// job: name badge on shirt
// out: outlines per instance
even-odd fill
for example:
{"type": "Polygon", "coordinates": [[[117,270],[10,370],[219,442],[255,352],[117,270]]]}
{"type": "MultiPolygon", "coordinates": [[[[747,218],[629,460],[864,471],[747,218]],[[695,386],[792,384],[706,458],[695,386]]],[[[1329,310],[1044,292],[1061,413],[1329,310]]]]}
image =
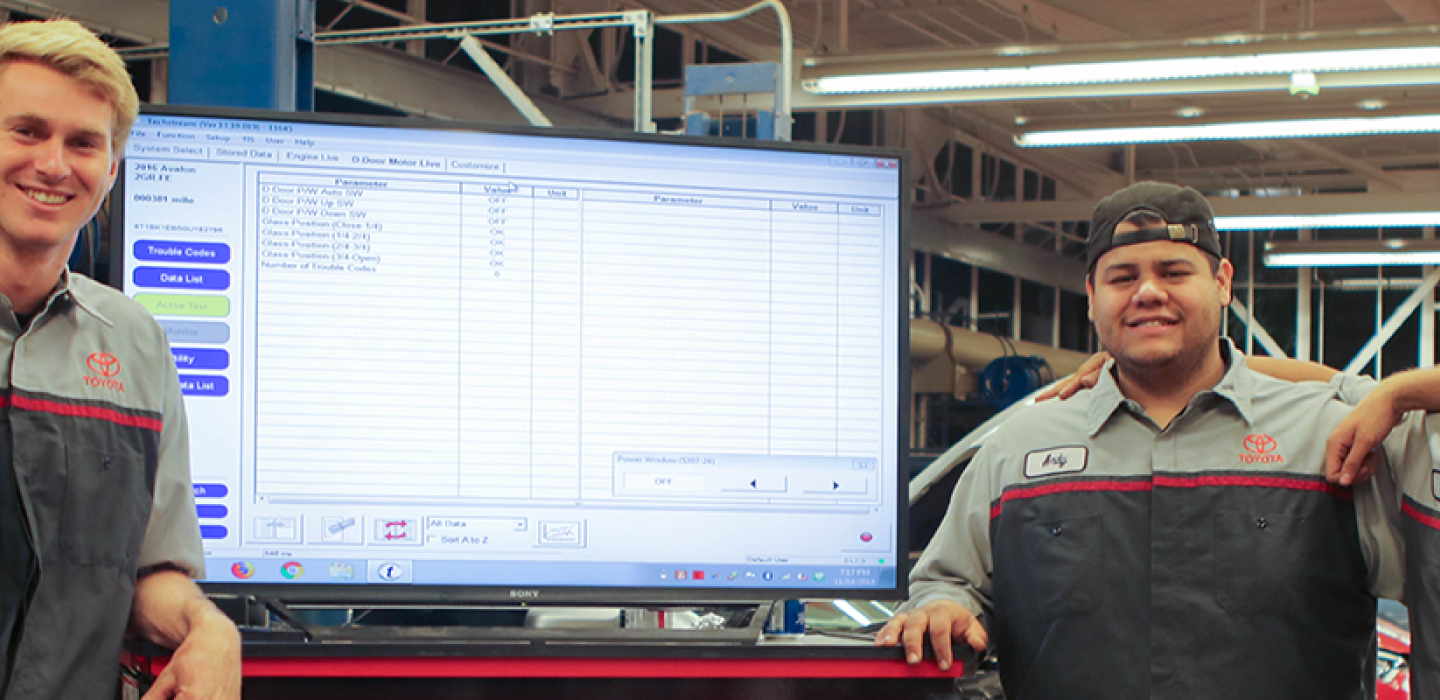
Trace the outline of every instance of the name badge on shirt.
{"type": "Polygon", "coordinates": [[[1026,455],[1024,473],[1027,478],[1037,478],[1066,473],[1079,472],[1085,469],[1088,456],[1088,448],[1081,446],[1070,446],[1032,452],[1026,455]]]}
{"type": "Polygon", "coordinates": [[[1437,500],[1440,500],[1440,469],[1432,470],[1432,493],[1437,500]]]}

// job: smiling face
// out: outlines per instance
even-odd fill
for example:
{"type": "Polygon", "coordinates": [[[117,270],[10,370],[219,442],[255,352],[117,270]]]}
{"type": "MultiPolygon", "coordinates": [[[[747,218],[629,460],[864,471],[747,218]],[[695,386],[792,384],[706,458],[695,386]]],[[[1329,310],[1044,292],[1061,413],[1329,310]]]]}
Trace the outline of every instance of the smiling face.
{"type": "Polygon", "coordinates": [[[55,69],[26,61],[13,61],[0,66],[0,174],[0,248],[10,259],[48,256],[47,261],[58,261],[55,275],[72,248],[78,230],[94,215],[112,184],[117,164],[112,152],[113,107],[101,97],[55,69]]]}
{"type": "MultiPolygon", "coordinates": [[[[1212,274],[1210,257],[1191,244],[1159,240],[1116,247],[1103,254],[1087,284],[1089,316],[1104,347],[1114,356],[1122,372],[1147,372],[1172,368],[1191,370],[1212,361],[1221,362],[1217,346],[1222,311],[1230,300],[1233,269],[1228,260],[1221,260],[1218,269],[1212,274]]],[[[1134,225],[1123,222],[1115,229],[1121,234],[1134,225]]]]}

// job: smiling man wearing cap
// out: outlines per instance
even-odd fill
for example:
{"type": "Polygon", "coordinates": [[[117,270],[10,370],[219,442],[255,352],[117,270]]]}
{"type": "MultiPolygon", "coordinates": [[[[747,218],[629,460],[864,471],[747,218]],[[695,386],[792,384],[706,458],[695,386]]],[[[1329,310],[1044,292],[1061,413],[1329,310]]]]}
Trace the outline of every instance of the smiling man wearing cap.
{"type": "Polygon", "coordinates": [[[1219,327],[1230,298],[1233,267],[1223,259],[1209,204],[1196,190],[1149,182],[1132,185],[1101,201],[1094,211],[1088,248],[1090,316],[1112,360],[1094,388],[1069,401],[1030,405],[988,437],[957,485],[947,515],[911,575],[911,600],[877,636],[877,644],[903,644],[913,664],[928,638],[942,667],[949,666],[954,642],[998,654],[1006,696],[1012,700],[1059,698],[1365,698],[1374,674],[1367,670],[1377,594],[1398,598],[1402,576],[1391,507],[1395,487],[1385,473],[1351,490],[1324,480],[1325,436],[1348,412],[1329,384],[1290,384],[1253,373],[1219,327]]]}
{"type": "Polygon", "coordinates": [[[1095,210],[1091,240],[1087,243],[1087,293],[1090,298],[1090,316],[1102,344],[1122,366],[1115,378],[1126,397],[1142,403],[1148,416],[1161,427],[1168,425],[1196,392],[1214,386],[1227,369],[1218,340],[1222,314],[1230,299],[1233,268],[1222,256],[1209,205],[1196,190],[1143,181],[1104,199],[1095,210]]]}

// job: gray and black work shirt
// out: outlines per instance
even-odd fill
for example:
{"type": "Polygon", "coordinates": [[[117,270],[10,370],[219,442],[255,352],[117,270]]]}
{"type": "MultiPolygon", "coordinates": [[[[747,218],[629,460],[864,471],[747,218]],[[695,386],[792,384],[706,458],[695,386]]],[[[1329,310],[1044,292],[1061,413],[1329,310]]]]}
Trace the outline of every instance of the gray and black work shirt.
{"type": "Polygon", "coordinates": [[[174,361],[164,332],[143,308],[120,293],[76,273],[66,273],[27,330],[18,327],[8,299],[0,298],[0,344],[5,360],[0,367],[0,535],[0,562],[19,565],[0,574],[0,617],[10,678],[0,693],[6,700],[113,697],[117,688],[119,654],[130,613],[137,571],[172,564],[194,576],[203,576],[203,559],[189,470],[185,416],[174,361]]]}
{"type": "MultiPolygon", "coordinates": [[[[1405,599],[1408,609],[1412,646],[1408,659],[1412,697],[1421,700],[1440,699],[1440,467],[1440,414],[1409,412],[1384,442],[1394,477],[1402,492],[1400,525],[1405,551],[1405,599]]],[[[1349,403],[1356,404],[1378,384],[1373,378],[1341,374],[1342,397],[1349,403]]]]}
{"type": "Polygon", "coordinates": [[[1216,386],[1193,397],[1184,411],[1163,430],[1121,394],[1109,368],[1095,388],[1066,401],[1048,401],[1024,409],[989,437],[959,481],[944,522],[912,572],[909,609],[946,597],[981,615],[997,652],[1006,696],[1012,700],[1259,698],[1270,700],[1367,697],[1366,669],[1375,632],[1376,595],[1399,597],[1402,578],[1394,514],[1399,497],[1388,472],[1351,490],[1330,485],[1323,478],[1325,437],[1348,410],[1330,384],[1282,382],[1251,372],[1228,339],[1220,341],[1229,369],[1216,386]]]}

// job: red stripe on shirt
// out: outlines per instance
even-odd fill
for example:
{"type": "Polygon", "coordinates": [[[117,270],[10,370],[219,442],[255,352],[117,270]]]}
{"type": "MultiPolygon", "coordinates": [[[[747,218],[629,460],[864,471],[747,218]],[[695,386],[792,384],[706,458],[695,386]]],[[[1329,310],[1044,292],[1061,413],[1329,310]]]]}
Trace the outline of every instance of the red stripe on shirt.
{"type": "Polygon", "coordinates": [[[1440,519],[1423,512],[1408,502],[1402,502],[1402,512],[1418,523],[1432,529],[1440,530],[1440,519]]]}
{"type": "Polygon", "coordinates": [[[1216,486],[1231,487],[1253,487],[1323,492],[1347,500],[1353,500],[1353,493],[1348,489],[1322,481],[1291,477],[1275,476],[1257,476],[1221,475],[1174,477],[1157,475],[1154,479],[1155,487],[1176,488],[1196,488],[1216,486]]]}
{"type": "Polygon", "coordinates": [[[129,427],[136,427],[161,432],[163,425],[163,421],[153,418],[128,414],[118,411],[95,406],[69,404],[53,401],[14,396],[9,401],[18,409],[68,416],[97,419],[129,427]]]}
{"type": "Polygon", "coordinates": [[[1150,480],[1127,480],[1123,481],[1103,480],[1091,480],[1089,481],[1076,481],[1048,484],[1031,487],[1013,489],[1003,493],[998,503],[991,508],[991,519],[999,516],[1006,502],[1066,492],[1097,492],[1102,491],[1123,492],[1148,491],[1152,489],[1150,480]]]}
{"type": "MultiPolygon", "coordinates": [[[[1006,502],[1066,492],[1092,492],[1107,491],[1122,492],[1149,491],[1154,487],[1173,488],[1230,487],[1250,487],[1310,491],[1321,492],[1347,500],[1353,500],[1353,494],[1350,490],[1324,482],[1292,477],[1266,476],[1212,475],[1179,477],[1167,476],[1155,476],[1152,481],[1116,481],[1104,480],[1068,482],[1013,489],[1004,493],[991,510],[991,519],[999,516],[1006,502]]],[[[1431,518],[1436,528],[1440,530],[1440,519],[1431,518]]]]}

